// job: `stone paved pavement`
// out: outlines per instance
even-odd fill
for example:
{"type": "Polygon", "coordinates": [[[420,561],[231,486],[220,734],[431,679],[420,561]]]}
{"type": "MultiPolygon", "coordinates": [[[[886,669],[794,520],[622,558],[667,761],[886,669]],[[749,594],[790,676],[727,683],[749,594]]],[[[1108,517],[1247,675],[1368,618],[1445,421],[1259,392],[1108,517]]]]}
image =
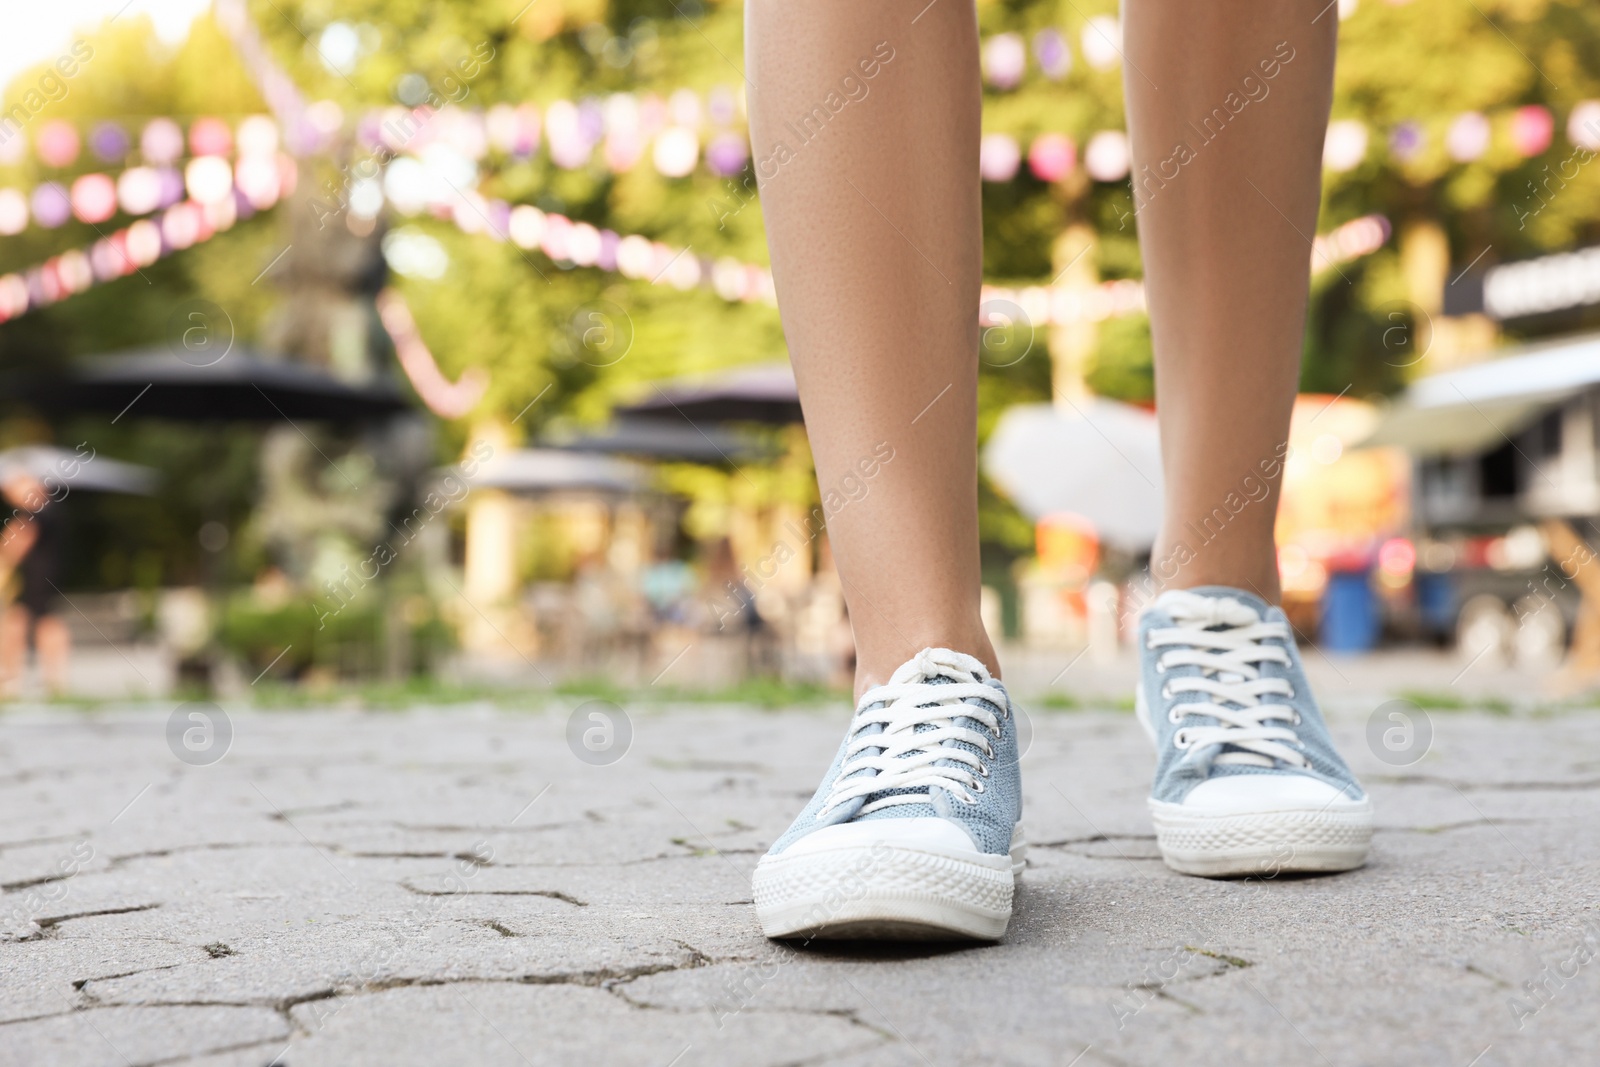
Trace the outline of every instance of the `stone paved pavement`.
{"type": "Polygon", "coordinates": [[[1600,714],[1575,712],[1536,718],[1435,711],[1430,752],[1408,768],[1380,763],[1364,740],[1369,704],[1333,709],[1334,729],[1377,800],[1380,825],[1370,866],[1342,877],[1219,882],[1178,877],[1159,863],[1142,804],[1150,755],[1129,714],[1037,711],[1024,768],[1031,855],[1006,941],[978,948],[776,946],[759,936],[747,880],[757,858],[808,796],[838,741],[844,710],[632,707],[632,746],[609,766],[581,762],[567,742],[569,703],[533,712],[467,706],[396,713],[234,711],[226,758],[203,766],[222,734],[167,737],[169,707],[94,712],[13,708],[0,721],[0,1064],[246,1067],[375,1064],[878,1065],[1219,1063],[1484,1066],[1600,1063],[1600,819],[1600,714]]]}

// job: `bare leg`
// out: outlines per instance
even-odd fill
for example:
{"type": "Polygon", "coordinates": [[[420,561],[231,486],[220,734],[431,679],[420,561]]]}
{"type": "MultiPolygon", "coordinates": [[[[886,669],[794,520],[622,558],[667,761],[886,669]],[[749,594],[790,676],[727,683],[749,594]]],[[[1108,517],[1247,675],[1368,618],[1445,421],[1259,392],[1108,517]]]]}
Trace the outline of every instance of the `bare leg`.
{"type": "Polygon", "coordinates": [[[977,162],[981,106],[975,13],[971,0],[883,0],[866,4],[848,0],[751,0],[746,9],[752,140],[773,266],[822,491],[849,501],[829,514],[828,531],[850,612],[858,656],[856,693],[885,680],[894,669],[926,645],[948,647],[976,656],[998,673],[993,649],[980,621],[976,489],[977,302],[981,271],[981,226],[977,162]]]}
{"type": "Polygon", "coordinates": [[[1141,243],[1155,348],[1157,395],[1166,486],[1166,519],[1153,559],[1157,580],[1173,588],[1220,584],[1255,590],[1271,601],[1280,596],[1273,529],[1288,425],[1298,381],[1311,249],[1319,202],[1321,152],[1330,103],[1337,17],[1318,0],[1223,0],[1197,5],[1171,0],[1125,0],[1126,85],[1141,243]]]}
{"type": "Polygon", "coordinates": [[[70,631],[60,615],[51,614],[39,618],[35,627],[35,640],[42,678],[50,696],[61,696],[66,690],[67,671],[71,647],[70,631]]]}

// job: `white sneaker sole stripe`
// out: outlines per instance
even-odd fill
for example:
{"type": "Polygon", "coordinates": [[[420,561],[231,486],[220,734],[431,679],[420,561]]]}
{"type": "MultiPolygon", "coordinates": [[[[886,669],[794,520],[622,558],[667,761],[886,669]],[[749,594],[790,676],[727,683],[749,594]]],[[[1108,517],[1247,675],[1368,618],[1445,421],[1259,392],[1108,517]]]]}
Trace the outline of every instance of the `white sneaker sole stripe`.
{"type": "Polygon", "coordinates": [[[1211,877],[1274,876],[1278,874],[1345,871],[1359,867],[1367,860],[1373,829],[1373,812],[1370,804],[1323,810],[1292,810],[1206,815],[1187,810],[1183,806],[1150,800],[1149,805],[1161,854],[1168,865],[1181,873],[1211,877]]]}
{"type": "Polygon", "coordinates": [[[878,843],[785,856],[764,856],[753,876],[754,903],[765,934],[770,938],[927,940],[968,939],[994,940],[1004,935],[1011,915],[1015,881],[1025,847],[1018,833],[1009,856],[974,852],[964,855],[878,843]]]}

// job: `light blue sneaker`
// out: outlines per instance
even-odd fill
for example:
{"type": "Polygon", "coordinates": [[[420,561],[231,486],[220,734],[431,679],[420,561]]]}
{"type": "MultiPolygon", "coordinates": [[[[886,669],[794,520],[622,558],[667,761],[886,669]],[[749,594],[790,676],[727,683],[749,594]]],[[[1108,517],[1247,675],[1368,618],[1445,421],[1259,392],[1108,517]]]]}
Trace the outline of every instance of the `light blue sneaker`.
{"type": "Polygon", "coordinates": [[[1136,701],[1136,715],[1158,751],[1150,805],[1160,851],[1169,866],[1182,873],[1216,877],[1349,870],[1365,863],[1372,833],[1373,809],[1369,799],[1335,749],[1306,679],[1285,613],[1256,596],[1226,587],[1214,586],[1164,592],[1140,619],[1141,675],[1136,701]]]}
{"type": "Polygon", "coordinates": [[[997,939],[1004,934],[1011,914],[1015,876],[1024,866],[1016,722],[1008,693],[977,659],[949,649],[924,649],[895,672],[888,683],[865,692],[840,749],[813,799],[758,864],[752,879],[756,909],[766,935],[773,938],[997,939]]]}

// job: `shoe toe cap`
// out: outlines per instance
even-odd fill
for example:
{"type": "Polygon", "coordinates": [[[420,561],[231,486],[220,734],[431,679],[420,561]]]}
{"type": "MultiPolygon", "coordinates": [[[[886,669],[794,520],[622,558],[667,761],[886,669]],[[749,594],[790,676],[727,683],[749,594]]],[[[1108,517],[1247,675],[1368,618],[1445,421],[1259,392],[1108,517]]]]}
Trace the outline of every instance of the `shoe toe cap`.
{"type": "Polygon", "coordinates": [[[837,849],[870,848],[879,843],[905,848],[922,849],[939,852],[974,852],[976,847],[971,835],[956,822],[942,818],[926,817],[895,818],[891,817],[843,823],[820,828],[799,838],[783,851],[782,856],[789,857],[837,849]]]}
{"type": "Polygon", "coordinates": [[[1236,774],[1211,778],[1195,786],[1182,800],[1182,807],[1199,813],[1225,815],[1294,810],[1335,810],[1365,806],[1366,799],[1354,800],[1343,790],[1320,779],[1301,774],[1276,773],[1272,774],[1236,774]]]}

